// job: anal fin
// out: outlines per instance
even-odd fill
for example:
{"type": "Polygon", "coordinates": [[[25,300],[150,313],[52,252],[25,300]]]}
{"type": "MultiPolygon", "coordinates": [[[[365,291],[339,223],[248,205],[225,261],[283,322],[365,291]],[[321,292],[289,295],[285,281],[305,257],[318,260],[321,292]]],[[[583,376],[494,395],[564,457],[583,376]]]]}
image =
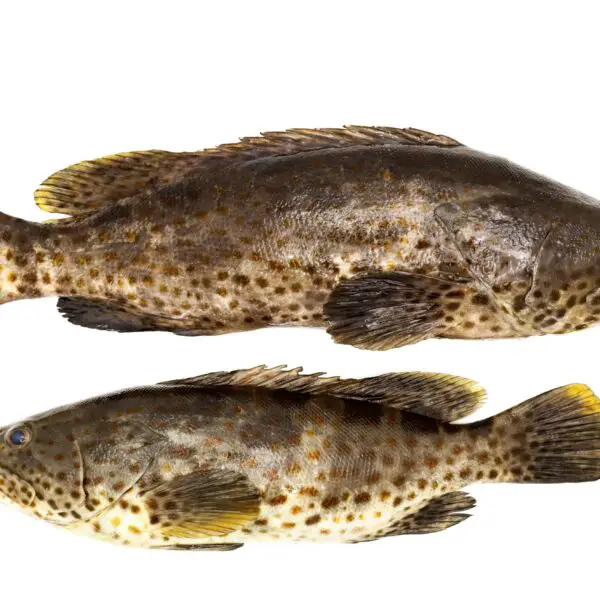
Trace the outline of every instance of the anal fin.
{"type": "Polygon", "coordinates": [[[470,517],[472,515],[462,512],[473,508],[476,503],[474,498],[465,492],[458,491],[448,493],[431,501],[419,511],[402,519],[388,535],[421,534],[438,532],[458,524],[470,517]]]}
{"type": "Polygon", "coordinates": [[[467,281],[446,280],[417,274],[385,272],[371,274],[341,281],[332,292],[324,308],[324,314],[331,324],[327,330],[337,342],[372,350],[385,350],[413,343],[427,338],[439,336],[446,328],[445,318],[452,293],[463,296],[467,281]]]}
{"type": "Polygon", "coordinates": [[[152,315],[139,313],[130,307],[113,302],[72,297],[60,297],[57,304],[58,311],[71,323],[85,327],[102,330],[122,332],[136,332],[167,329],[164,325],[160,325],[152,315]]]}

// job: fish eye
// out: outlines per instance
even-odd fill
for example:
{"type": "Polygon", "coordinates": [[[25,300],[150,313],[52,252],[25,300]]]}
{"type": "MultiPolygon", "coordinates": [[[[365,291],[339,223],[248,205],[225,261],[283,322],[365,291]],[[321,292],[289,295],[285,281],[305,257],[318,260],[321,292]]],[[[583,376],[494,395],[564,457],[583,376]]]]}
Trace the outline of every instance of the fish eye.
{"type": "Polygon", "coordinates": [[[8,446],[12,448],[22,448],[28,445],[29,442],[31,441],[32,435],[30,428],[23,426],[18,426],[11,429],[6,433],[5,437],[5,441],[8,446]]]}

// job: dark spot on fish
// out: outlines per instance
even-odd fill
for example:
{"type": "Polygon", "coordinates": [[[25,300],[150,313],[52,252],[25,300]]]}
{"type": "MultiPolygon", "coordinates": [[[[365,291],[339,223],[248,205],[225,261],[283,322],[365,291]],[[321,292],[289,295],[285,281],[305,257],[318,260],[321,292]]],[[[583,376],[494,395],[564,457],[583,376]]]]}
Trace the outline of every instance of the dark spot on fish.
{"type": "Polygon", "coordinates": [[[475,305],[486,305],[490,302],[487,296],[482,294],[476,294],[471,300],[472,304],[475,305]]]}
{"type": "Polygon", "coordinates": [[[452,290],[448,292],[444,295],[448,298],[464,298],[465,294],[464,291],[460,290],[452,290]]]}
{"type": "Polygon", "coordinates": [[[356,504],[360,504],[365,503],[370,501],[371,497],[369,493],[365,492],[361,492],[354,497],[354,501],[356,504]]]}
{"type": "Polygon", "coordinates": [[[305,520],[305,524],[308,526],[314,525],[320,523],[321,519],[320,515],[314,515],[310,517],[309,517],[305,520]]]}

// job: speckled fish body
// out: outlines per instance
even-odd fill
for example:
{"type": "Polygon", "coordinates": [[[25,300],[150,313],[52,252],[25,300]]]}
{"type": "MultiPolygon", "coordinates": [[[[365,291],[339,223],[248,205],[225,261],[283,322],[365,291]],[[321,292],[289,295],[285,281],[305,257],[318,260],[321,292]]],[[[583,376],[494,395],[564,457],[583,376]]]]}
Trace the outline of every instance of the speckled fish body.
{"type": "Polygon", "coordinates": [[[26,512],[75,532],[126,545],[156,548],[229,550],[249,541],[321,541],[360,542],[393,535],[441,531],[464,520],[475,501],[460,489],[476,482],[537,482],[590,481],[600,478],[600,402],[585,385],[572,385],[549,392],[496,417],[470,425],[453,425],[448,423],[475,410],[485,392],[475,383],[458,377],[421,373],[391,374],[363,380],[341,380],[299,375],[299,370],[259,369],[215,374],[117,393],[47,413],[0,430],[0,494],[26,512]]]}
{"type": "Polygon", "coordinates": [[[327,327],[337,341],[373,349],[385,349],[431,337],[470,338],[512,337],[567,332],[587,327],[600,317],[600,207],[593,199],[497,157],[478,152],[448,138],[414,130],[356,127],[339,130],[292,130],[196,153],[142,152],[117,155],[75,165],[49,178],[35,195],[41,209],[72,215],[58,222],[36,225],[0,215],[0,301],[40,296],[60,296],[59,308],[71,322],[86,326],[121,331],[164,330],[187,335],[215,334],[281,324],[327,327]]]}

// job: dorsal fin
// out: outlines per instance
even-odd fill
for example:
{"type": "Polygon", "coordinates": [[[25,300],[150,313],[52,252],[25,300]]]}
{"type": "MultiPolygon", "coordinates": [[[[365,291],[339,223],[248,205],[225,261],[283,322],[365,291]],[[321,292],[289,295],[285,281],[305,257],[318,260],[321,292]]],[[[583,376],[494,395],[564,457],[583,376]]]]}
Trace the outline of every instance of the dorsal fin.
{"type": "Polygon", "coordinates": [[[241,138],[240,142],[221,145],[215,148],[196,152],[177,153],[157,150],[123,153],[78,163],[56,173],[45,180],[35,194],[35,201],[42,210],[70,215],[84,214],[105,206],[119,199],[145,192],[149,193],[159,188],[181,180],[187,173],[207,167],[243,162],[269,156],[281,156],[321,149],[368,145],[424,145],[448,147],[461,146],[458,142],[448,137],[410,128],[348,126],[336,129],[292,129],[281,132],[268,132],[256,137],[241,138]]]}
{"type": "Polygon", "coordinates": [[[158,385],[192,385],[202,387],[260,388],[272,390],[283,390],[301,394],[326,395],[376,403],[426,416],[440,421],[449,422],[465,417],[481,406],[486,395],[484,388],[474,381],[461,377],[443,374],[418,372],[392,373],[361,379],[341,379],[337,377],[322,377],[323,373],[302,374],[302,367],[284,371],[285,366],[270,368],[260,366],[249,369],[226,372],[217,372],[190,378],[164,382],[158,385]]]}

